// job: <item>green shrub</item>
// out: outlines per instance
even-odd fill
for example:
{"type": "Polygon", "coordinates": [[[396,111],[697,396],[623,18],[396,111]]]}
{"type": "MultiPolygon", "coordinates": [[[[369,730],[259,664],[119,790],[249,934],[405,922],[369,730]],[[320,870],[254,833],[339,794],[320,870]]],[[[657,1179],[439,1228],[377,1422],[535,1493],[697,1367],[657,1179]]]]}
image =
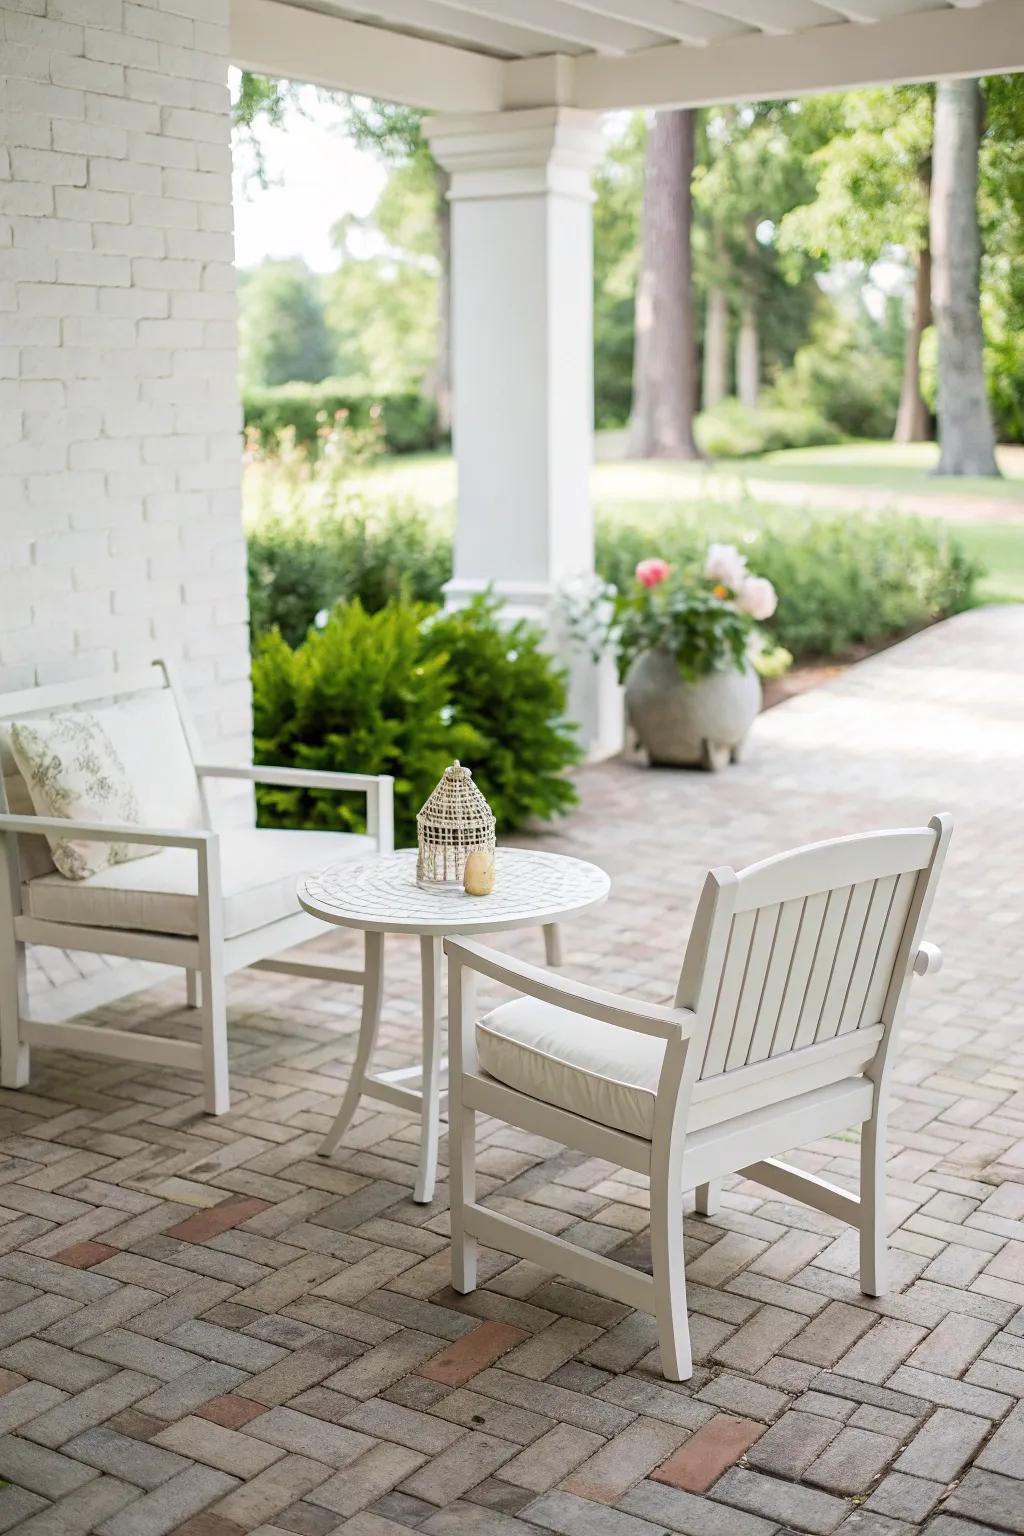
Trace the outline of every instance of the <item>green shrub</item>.
{"type": "Polygon", "coordinates": [[[564,771],[581,758],[572,727],[566,720],[566,677],[542,648],[543,634],[539,626],[523,621],[502,624],[499,602],[488,595],[455,612],[438,614],[426,627],[425,646],[428,656],[447,655],[453,681],[452,721],[473,731],[481,742],[474,760],[474,776],[493,809],[499,828],[510,829],[535,819],[548,819],[575,804],[576,792],[564,771]]]}
{"type": "Polygon", "coordinates": [[[713,458],[734,459],[752,457],[779,450],[835,444],[843,439],[839,430],[815,410],[807,406],[792,408],[767,405],[755,411],[748,410],[735,400],[725,400],[711,411],[701,413],[695,420],[695,435],[701,451],[713,458]]]}
{"type": "Polygon", "coordinates": [[[338,602],[358,598],[367,611],[375,612],[401,593],[417,600],[436,604],[451,573],[451,536],[421,513],[397,503],[371,508],[354,493],[348,492],[340,509],[302,517],[275,515],[259,522],[248,535],[248,564],[250,619],[254,638],[277,626],[289,645],[299,644],[318,614],[338,602]]]}
{"type": "Polygon", "coordinates": [[[772,581],[779,595],[778,609],[763,626],[773,639],[799,658],[844,656],[860,643],[873,643],[972,605],[979,570],[944,525],[902,517],[860,514],[824,516],[791,508],[772,508],[752,505],[706,508],[638,509],[633,515],[605,514],[598,518],[597,559],[599,574],[622,589],[629,583],[638,560],[657,554],[677,566],[692,564],[710,540],[736,542],[755,571],[772,581]]]}
{"type": "Polygon", "coordinates": [[[318,384],[292,383],[272,388],[248,388],[243,395],[245,427],[257,430],[266,444],[273,445],[288,428],[294,429],[295,441],[316,448],[319,430],[342,413],[351,427],[363,430],[378,422],[386,451],[397,454],[436,449],[442,441],[435,405],[420,394],[411,392],[376,395],[352,392],[343,380],[328,378],[318,384]]]}
{"type": "MultiPolygon", "coordinates": [[[[453,758],[466,761],[495,812],[500,835],[529,819],[561,813],[575,802],[576,792],[563,773],[579,756],[565,718],[565,682],[555,663],[540,648],[540,632],[529,624],[502,625],[497,602],[482,598],[461,613],[441,617],[429,606],[400,598],[369,614],[358,600],[336,606],[325,624],[293,649],[276,630],[259,640],[253,663],[256,762],[395,775],[395,828],[399,843],[415,842],[415,814],[453,758]]],[[[320,791],[260,787],[257,797],[261,824],[363,830],[363,798],[320,791]]]]}

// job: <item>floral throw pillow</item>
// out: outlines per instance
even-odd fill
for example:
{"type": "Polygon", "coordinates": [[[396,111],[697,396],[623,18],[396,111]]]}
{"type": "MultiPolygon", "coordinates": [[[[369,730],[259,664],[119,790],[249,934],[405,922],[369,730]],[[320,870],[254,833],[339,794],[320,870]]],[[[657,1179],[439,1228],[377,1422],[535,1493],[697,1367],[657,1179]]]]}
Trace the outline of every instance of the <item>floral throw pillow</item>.
{"type": "MultiPolygon", "coordinates": [[[[9,728],[14,759],[25,781],[36,815],[84,821],[138,824],[141,820],[139,801],[122,762],[103,726],[95,716],[85,711],[15,722],[9,728]]],[[[47,834],[55,866],[62,875],[73,880],[83,880],[107,867],[158,853],[158,848],[142,844],[86,840],[47,834]]]]}

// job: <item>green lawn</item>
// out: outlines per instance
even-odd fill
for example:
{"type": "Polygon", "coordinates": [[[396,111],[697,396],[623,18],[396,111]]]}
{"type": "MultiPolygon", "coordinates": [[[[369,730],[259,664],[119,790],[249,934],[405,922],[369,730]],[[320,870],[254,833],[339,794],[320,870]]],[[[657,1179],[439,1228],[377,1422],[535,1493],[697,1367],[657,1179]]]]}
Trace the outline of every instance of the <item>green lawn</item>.
{"type": "MultiPolygon", "coordinates": [[[[1024,601],[1024,448],[1000,449],[1003,480],[933,478],[929,472],[938,455],[935,445],[857,444],[835,447],[781,451],[759,459],[696,465],[661,462],[606,462],[595,464],[591,480],[596,506],[606,514],[636,506],[664,507],[680,500],[732,501],[752,493],[757,501],[771,501],[764,482],[862,488],[872,508],[884,503],[885,494],[952,498],[959,494],[1020,502],[1020,521],[957,521],[955,533],[969,553],[985,566],[987,573],[979,588],[984,600],[1024,601]]],[[[386,459],[359,477],[366,490],[409,499],[426,508],[450,509],[456,495],[456,470],[451,455],[437,454],[386,459]]]]}

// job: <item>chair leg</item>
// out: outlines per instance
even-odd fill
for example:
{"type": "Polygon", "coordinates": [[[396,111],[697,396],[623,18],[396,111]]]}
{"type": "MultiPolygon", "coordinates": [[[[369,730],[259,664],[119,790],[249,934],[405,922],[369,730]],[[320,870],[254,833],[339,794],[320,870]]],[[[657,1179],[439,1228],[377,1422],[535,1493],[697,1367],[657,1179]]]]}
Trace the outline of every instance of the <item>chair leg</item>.
{"type": "Polygon", "coordinates": [[[860,1163],[860,1285],[863,1293],[870,1296],[880,1296],[886,1293],[888,1268],[886,1214],[886,1117],[876,1109],[875,1114],[862,1125],[860,1163]]]}
{"type": "Polygon", "coordinates": [[[714,1180],[696,1187],[695,1194],[695,1210],[697,1214],[706,1215],[714,1215],[720,1208],[721,1180],[714,1180]]]}
{"type": "Polygon", "coordinates": [[[219,954],[210,960],[207,968],[201,975],[201,1018],[204,1089],[204,1106],[207,1114],[218,1115],[229,1112],[230,1102],[225,980],[219,954]]]}
{"type": "Polygon", "coordinates": [[[449,1108],[449,1156],[451,1255],[451,1280],[453,1289],[463,1295],[474,1291],[477,1283],[477,1239],[465,1231],[464,1220],[465,1206],[476,1201],[476,1112],[462,1105],[459,1083],[453,1082],[450,1087],[449,1108]]]}
{"type": "Polygon", "coordinates": [[[191,1009],[199,1009],[202,1005],[202,990],[200,973],[196,970],[186,970],[186,1006],[191,1009]]]}
{"type": "Polygon", "coordinates": [[[20,1088],[28,1085],[30,1073],[30,1052],[28,1044],[21,1039],[21,1018],[28,1012],[25,944],[14,941],[9,944],[5,942],[0,953],[0,1084],[5,1088],[20,1088]]]}
{"type": "Polygon", "coordinates": [[[693,1370],[687,1311],[683,1248],[682,1194],[677,1173],[652,1167],[650,1192],[651,1200],[651,1245],[656,1314],[663,1375],[669,1381],[684,1381],[692,1376],[693,1370]]]}

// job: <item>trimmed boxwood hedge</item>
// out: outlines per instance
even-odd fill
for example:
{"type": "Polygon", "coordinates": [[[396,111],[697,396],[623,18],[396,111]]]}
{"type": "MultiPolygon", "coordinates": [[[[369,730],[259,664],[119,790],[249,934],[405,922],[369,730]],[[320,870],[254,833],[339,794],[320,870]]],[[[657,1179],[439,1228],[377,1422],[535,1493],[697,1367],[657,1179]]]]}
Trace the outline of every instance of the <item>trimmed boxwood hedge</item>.
{"type": "Polygon", "coordinates": [[[296,441],[316,448],[320,428],[334,421],[340,411],[346,414],[347,424],[358,431],[380,421],[384,451],[396,454],[431,451],[444,442],[433,403],[416,392],[373,395],[348,392],[342,380],[328,378],[319,384],[294,383],[273,387],[247,389],[243,396],[245,427],[258,430],[265,445],[272,448],[283,429],[294,428],[296,441]]]}

